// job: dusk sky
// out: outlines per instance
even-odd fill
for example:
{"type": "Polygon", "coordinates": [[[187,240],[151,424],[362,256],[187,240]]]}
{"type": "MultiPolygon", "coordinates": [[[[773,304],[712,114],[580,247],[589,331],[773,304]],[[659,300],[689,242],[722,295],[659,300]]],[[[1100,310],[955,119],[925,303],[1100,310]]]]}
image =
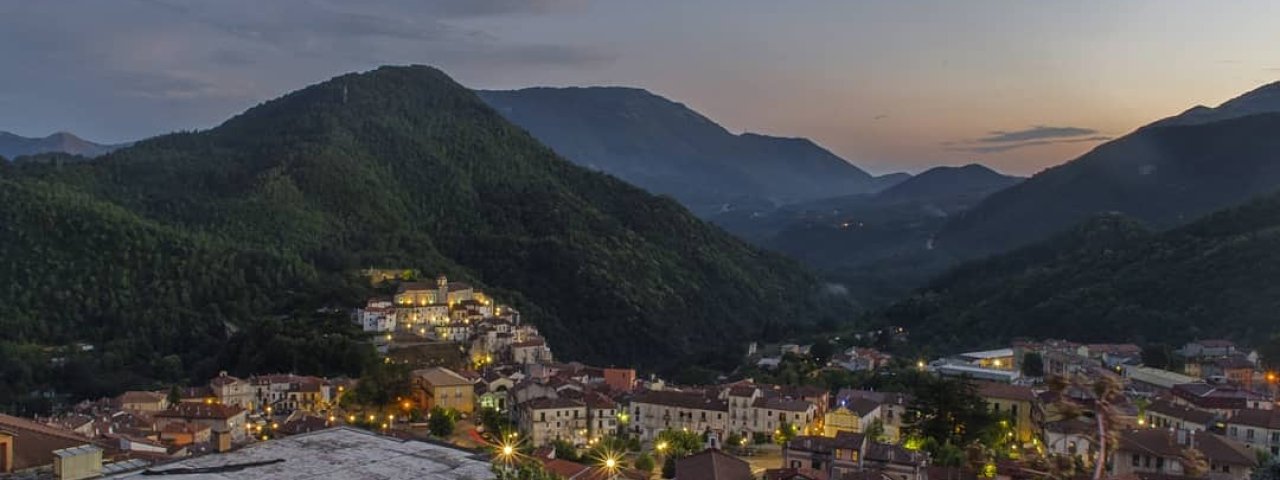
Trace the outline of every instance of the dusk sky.
{"type": "Polygon", "coordinates": [[[1280,77],[1280,1],[1030,1],[630,0],[417,0],[353,2],[336,0],[100,1],[3,0],[0,13],[0,129],[35,137],[64,129],[101,142],[127,141],[176,130],[207,128],[254,104],[339,74],[389,64],[421,63],[440,67],[464,85],[476,88],[513,88],[543,85],[624,85],[645,88],[696,109],[731,130],[809,137],[870,172],[917,171],[932,165],[981,162],[1010,173],[1029,174],[1070,159],[1102,141],[1197,104],[1214,105],[1280,77]]]}

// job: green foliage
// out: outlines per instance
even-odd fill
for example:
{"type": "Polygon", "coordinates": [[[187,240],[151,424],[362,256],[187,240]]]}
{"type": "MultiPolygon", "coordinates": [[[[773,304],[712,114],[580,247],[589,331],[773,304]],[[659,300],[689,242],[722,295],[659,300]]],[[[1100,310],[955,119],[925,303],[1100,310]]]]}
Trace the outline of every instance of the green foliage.
{"type": "Polygon", "coordinates": [[[528,461],[513,465],[504,465],[499,462],[494,462],[491,468],[492,472],[498,480],[563,480],[559,476],[546,470],[541,463],[534,461],[528,461]]]}
{"type": "Polygon", "coordinates": [[[784,446],[798,435],[799,428],[789,422],[783,421],[773,435],[773,442],[779,445],[784,446]]]}
{"type": "Polygon", "coordinates": [[[678,458],[687,456],[702,450],[704,442],[700,433],[696,432],[680,430],[669,429],[659,432],[654,445],[665,446],[659,450],[664,455],[678,458]]]}
{"type": "Polygon", "coordinates": [[[576,446],[567,440],[559,439],[553,439],[550,445],[554,448],[556,458],[575,462],[581,460],[582,458],[577,449],[576,446]]]}
{"type": "Polygon", "coordinates": [[[428,425],[428,429],[432,436],[442,438],[446,438],[454,433],[458,413],[451,409],[444,409],[437,406],[432,408],[429,413],[428,425]]]}
{"type": "Polygon", "coordinates": [[[412,385],[410,368],[402,364],[392,364],[380,362],[371,362],[361,377],[354,390],[343,398],[354,404],[374,409],[393,407],[402,399],[410,396],[412,385]]]}
{"type": "MultiPolygon", "coordinates": [[[[1154,235],[1124,217],[1104,216],[1046,242],[957,268],[911,297],[876,315],[881,323],[910,326],[913,340],[941,349],[968,348],[1004,344],[1013,337],[1064,338],[1085,342],[1122,342],[1179,344],[1196,338],[1223,337],[1243,340],[1265,338],[1275,332],[1274,313],[1280,306],[1273,280],[1280,271],[1280,196],[1271,195],[1244,206],[1223,211],[1173,230],[1154,235]]],[[[1161,361],[1153,357],[1148,363],[1174,364],[1176,360],[1161,361]]]]}
{"type": "Polygon", "coordinates": [[[634,462],[634,468],[643,472],[652,472],[656,465],[654,459],[647,453],[641,452],[636,458],[634,462]]]}
{"type": "Polygon", "coordinates": [[[37,372],[44,366],[28,363],[21,382],[4,386],[20,393],[51,389],[81,398],[174,380],[176,362],[159,359],[178,354],[184,379],[202,381],[220,368],[249,371],[298,365],[298,374],[359,370],[358,353],[348,338],[322,338],[303,330],[276,330],[271,341],[233,337],[269,319],[308,317],[320,307],[353,308],[368,291],[367,282],[348,274],[368,265],[447,274],[484,286],[538,325],[561,357],[665,370],[694,361],[712,368],[730,368],[746,341],[760,335],[767,320],[789,319],[785,328],[806,328],[825,318],[847,318],[848,302],[818,294],[818,281],[791,261],[747,245],[697,219],[673,201],[651,195],[608,176],[571,165],[509,123],[444,74],[426,67],[403,67],[342,76],[256,107],[209,131],[158,136],[85,163],[28,162],[0,175],[0,277],[9,288],[0,290],[0,324],[10,349],[88,342],[97,350],[75,366],[87,372],[37,372]],[[327,359],[315,362],[291,353],[309,351],[327,359]],[[219,355],[236,341],[235,356],[219,355]],[[61,381],[72,373],[87,382],[61,381]]]}
{"type": "Polygon", "coordinates": [[[676,472],[676,456],[667,456],[664,460],[661,472],[662,478],[667,479],[671,479],[675,478],[676,472]]]}
{"type": "Polygon", "coordinates": [[[167,402],[171,405],[176,405],[180,403],[182,398],[179,387],[176,385],[172,385],[166,397],[167,402]]]}
{"type": "Polygon", "coordinates": [[[809,354],[815,364],[821,366],[826,365],[835,352],[835,347],[830,341],[825,338],[820,338],[812,344],[809,354]]]}
{"type": "Polygon", "coordinates": [[[1043,357],[1037,352],[1029,352],[1023,355],[1021,366],[1021,372],[1024,376],[1040,378],[1044,376],[1044,366],[1043,357]]]}
{"type": "MultiPolygon", "coordinates": [[[[930,440],[939,448],[944,445],[968,445],[974,442],[997,438],[999,431],[998,418],[990,412],[983,399],[976,394],[976,387],[968,381],[941,378],[923,377],[913,390],[913,399],[906,412],[909,418],[904,427],[906,436],[930,440]]],[[[931,450],[935,455],[940,452],[931,450]]]]}

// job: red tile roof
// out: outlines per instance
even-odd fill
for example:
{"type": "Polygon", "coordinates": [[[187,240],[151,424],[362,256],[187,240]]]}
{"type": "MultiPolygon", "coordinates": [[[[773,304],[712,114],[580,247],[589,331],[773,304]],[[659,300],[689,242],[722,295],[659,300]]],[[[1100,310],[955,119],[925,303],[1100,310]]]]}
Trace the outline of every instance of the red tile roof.
{"type": "Polygon", "coordinates": [[[245,409],[235,405],[214,404],[182,403],[167,410],[155,413],[154,416],[158,418],[210,419],[225,420],[232,418],[237,415],[244,413],[245,409]]]}

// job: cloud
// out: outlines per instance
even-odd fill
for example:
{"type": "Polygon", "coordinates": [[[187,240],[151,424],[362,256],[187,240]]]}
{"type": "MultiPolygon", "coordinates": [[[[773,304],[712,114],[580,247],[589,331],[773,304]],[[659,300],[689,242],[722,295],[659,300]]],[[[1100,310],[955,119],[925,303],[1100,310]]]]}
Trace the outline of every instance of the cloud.
{"type": "Polygon", "coordinates": [[[1100,142],[1111,140],[1115,137],[1108,136],[1091,136],[1087,137],[1051,140],[1036,140],[995,145],[981,145],[970,142],[961,143],[951,142],[944,142],[944,150],[973,153],[998,153],[1017,149],[1055,144],[1081,143],[1100,142]]]}
{"type": "Polygon", "coordinates": [[[976,142],[989,143],[1021,142],[1044,139],[1077,137],[1096,134],[1096,130],[1086,128],[1066,126],[1066,127],[1038,125],[1027,129],[1014,131],[995,131],[989,132],[988,136],[978,138],[976,142]]]}
{"type": "Polygon", "coordinates": [[[1098,130],[1082,127],[1036,125],[1025,129],[1009,131],[1003,130],[990,131],[984,136],[978,138],[944,142],[940,144],[944,150],[971,153],[997,153],[1026,148],[1056,144],[1110,141],[1111,137],[1098,134],[1098,130]]]}

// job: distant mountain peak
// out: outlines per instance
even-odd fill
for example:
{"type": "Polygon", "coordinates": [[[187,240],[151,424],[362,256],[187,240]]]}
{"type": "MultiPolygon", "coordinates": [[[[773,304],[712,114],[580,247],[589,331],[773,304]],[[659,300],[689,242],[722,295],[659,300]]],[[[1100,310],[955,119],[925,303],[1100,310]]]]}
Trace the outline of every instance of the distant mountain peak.
{"type": "Polygon", "coordinates": [[[690,107],[640,88],[614,87],[537,87],[518,90],[477,92],[492,108],[574,163],[608,173],[655,193],[671,195],[700,214],[709,215],[722,210],[725,204],[752,203],[784,204],[835,196],[879,191],[884,183],[809,139],[768,135],[749,132],[736,135],[690,107]]]}
{"type": "Polygon", "coordinates": [[[1258,114],[1280,112],[1280,80],[1263,85],[1222,103],[1216,107],[1209,107],[1202,105],[1197,105],[1175,116],[1160,120],[1144,128],[1180,125],[1192,125],[1208,123],[1258,114]]]}
{"type": "Polygon", "coordinates": [[[110,152],[127,144],[108,145],[92,142],[66,131],[59,131],[40,138],[26,137],[9,132],[0,131],[0,157],[11,159],[21,156],[49,153],[63,153],[88,157],[96,157],[110,152]]]}

